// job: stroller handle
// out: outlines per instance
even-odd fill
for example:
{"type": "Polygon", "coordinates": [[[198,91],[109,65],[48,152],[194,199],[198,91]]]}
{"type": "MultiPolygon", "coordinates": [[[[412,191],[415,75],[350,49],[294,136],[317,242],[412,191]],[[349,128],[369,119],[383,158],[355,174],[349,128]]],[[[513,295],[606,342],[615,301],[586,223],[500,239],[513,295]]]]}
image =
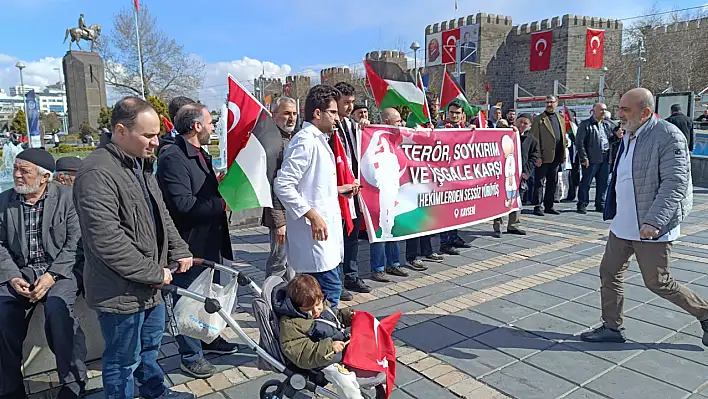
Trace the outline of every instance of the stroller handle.
{"type": "MultiPolygon", "coordinates": [[[[252,292],[258,296],[260,296],[262,292],[259,286],[252,281],[252,280],[245,272],[237,270],[231,266],[233,263],[228,260],[224,261],[230,265],[216,263],[216,262],[204,259],[195,258],[194,265],[197,265],[224,272],[233,275],[237,280],[238,285],[244,287],[248,287],[252,292]]],[[[175,293],[178,295],[184,295],[180,292],[176,291],[180,287],[168,288],[169,285],[165,285],[162,289],[163,292],[168,293],[175,293]]],[[[180,265],[176,262],[170,262],[168,266],[171,272],[175,272],[180,265]]]]}

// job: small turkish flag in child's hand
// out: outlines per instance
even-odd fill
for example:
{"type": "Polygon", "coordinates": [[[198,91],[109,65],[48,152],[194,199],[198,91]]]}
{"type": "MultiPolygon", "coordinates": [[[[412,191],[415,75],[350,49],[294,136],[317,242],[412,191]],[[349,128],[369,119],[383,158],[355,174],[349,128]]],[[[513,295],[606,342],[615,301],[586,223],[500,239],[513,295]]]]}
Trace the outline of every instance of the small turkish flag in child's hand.
{"type": "Polygon", "coordinates": [[[347,348],[343,361],[346,366],[369,371],[386,373],[387,377],[386,390],[388,399],[392,391],[396,373],[396,351],[392,336],[393,331],[402,314],[398,312],[380,321],[368,312],[355,311],[352,322],[351,341],[347,348]]]}

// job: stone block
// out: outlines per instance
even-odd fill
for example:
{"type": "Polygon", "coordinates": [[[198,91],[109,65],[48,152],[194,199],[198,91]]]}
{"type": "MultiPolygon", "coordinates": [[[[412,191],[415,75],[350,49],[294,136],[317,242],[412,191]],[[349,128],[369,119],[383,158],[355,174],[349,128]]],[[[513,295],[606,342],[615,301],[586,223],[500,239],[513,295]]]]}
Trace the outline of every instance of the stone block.
{"type": "Polygon", "coordinates": [[[79,51],[68,51],[62,61],[66,85],[67,104],[69,115],[69,132],[77,132],[82,121],[87,120],[93,128],[98,128],[98,118],[101,106],[106,106],[107,102],[103,61],[98,53],[79,51]]]}

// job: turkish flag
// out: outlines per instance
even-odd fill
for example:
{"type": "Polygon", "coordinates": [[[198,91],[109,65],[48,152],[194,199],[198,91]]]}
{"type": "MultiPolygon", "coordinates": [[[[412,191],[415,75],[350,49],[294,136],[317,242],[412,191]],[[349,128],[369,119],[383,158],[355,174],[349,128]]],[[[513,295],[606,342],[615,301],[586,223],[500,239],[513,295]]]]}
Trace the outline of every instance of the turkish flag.
{"type": "Polygon", "coordinates": [[[240,151],[244,148],[257,121],[263,108],[261,104],[232,76],[228,74],[228,90],[227,107],[228,111],[227,116],[227,164],[229,168],[240,151]]]}
{"type": "MultiPolygon", "coordinates": [[[[336,174],[337,186],[342,186],[346,184],[352,184],[355,179],[348,165],[345,149],[344,148],[338,132],[333,135],[333,151],[336,162],[336,174]]],[[[347,229],[347,234],[350,234],[354,227],[354,226],[349,205],[349,199],[339,194],[338,199],[341,213],[347,229]]]]}
{"type": "Polygon", "coordinates": [[[166,130],[167,133],[171,132],[174,128],[173,124],[164,116],[162,115],[160,115],[160,119],[161,118],[166,130]]]}
{"type": "Polygon", "coordinates": [[[403,313],[398,312],[385,318],[381,321],[377,320],[372,314],[361,311],[356,311],[353,316],[351,332],[351,339],[344,356],[343,363],[348,366],[358,369],[376,372],[385,372],[387,376],[386,389],[386,399],[390,396],[394,386],[396,371],[396,351],[392,336],[395,326],[403,313]]]}
{"type": "Polygon", "coordinates": [[[604,48],[605,42],[604,35],[605,31],[600,29],[595,29],[587,28],[586,41],[586,45],[585,68],[602,68],[603,64],[604,48]]]}
{"type": "Polygon", "coordinates": [[[530,71],[539,71],[548,70],[550,67],[550,62],[553,31],[548,31],[533,33],[531,37],[530,71]]]}
{"type": "Polygon", "coordinates": [[[453,64],[457,62],[457,52],[458,44],[460,37],[460,32],[459,28],[454,29],[442,32],[443,49],[442,56],[442,64],[453,64]]]}

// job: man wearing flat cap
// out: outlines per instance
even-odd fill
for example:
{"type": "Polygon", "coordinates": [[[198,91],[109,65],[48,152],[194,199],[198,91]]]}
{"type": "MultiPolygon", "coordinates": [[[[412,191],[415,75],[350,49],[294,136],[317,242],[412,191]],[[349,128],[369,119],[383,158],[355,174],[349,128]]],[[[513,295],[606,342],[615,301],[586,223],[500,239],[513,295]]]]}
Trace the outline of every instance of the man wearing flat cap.
{"type": "Polygon", "coordinates": [[[84,394],[86,379],[85,359],[86,355],[85,337],[74,315],[74,305],[77,295],[77,283],[74,273],[77,246],[80,236],[80,228],[74,207],[70,188],[52,182],[52,175],[55,171],[55,162],[51,154],[44,150],[33,148],[19,153],[15,159],[13,177],[14,187],[0,194],[0,316],[3,326],[0,331],[0,398],[26,398],[21,370],[22,362],[22,346],[27,333],[29,319],[25,315],[39,303],[44,303],[45,333],[50,348],[55,355],[61,388],[58,393],[58,399],[79,397],[84,394]]]}
{"type": "Polygon", "coordinates": [[[73,156],[68,156],[57,159],[56,164],[56,180],[57,182],[66,186],[73,186],[75,178],[76,173],[81,165],[82,161],[79,157],[73,156]]]}

